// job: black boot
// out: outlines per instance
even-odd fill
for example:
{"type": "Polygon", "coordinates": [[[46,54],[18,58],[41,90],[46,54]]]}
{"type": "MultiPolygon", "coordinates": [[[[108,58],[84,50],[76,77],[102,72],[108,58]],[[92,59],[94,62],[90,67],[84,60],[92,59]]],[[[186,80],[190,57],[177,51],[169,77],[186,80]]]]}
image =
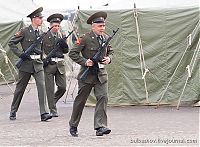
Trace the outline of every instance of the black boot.
{"type": "Polygon", "coordinates": [[[101,127],[97,129],[96,132],[96,136],[103,136],[104,134],[108,134],[112,131],[108,128],[104,127],[101,127]]]}
{"type": "Polygon", "coordinates": [[[78,137],[78,132],[77,127],[71,126],[70,129],[70,134],[74,137],[78,137]]]}
{"type": "Polygon", "coordinates": [[[45,113],[41,115],[41,121],[47,121],[47,120],[52,118],[52,117],[49,113],[45,113]]]}
{"type": "Polygon", "coordinates": [[[12,112],[11,110],[10,114],[9,118],[11,119],[9,120],[16,120],[16,112],[12,112]]]}

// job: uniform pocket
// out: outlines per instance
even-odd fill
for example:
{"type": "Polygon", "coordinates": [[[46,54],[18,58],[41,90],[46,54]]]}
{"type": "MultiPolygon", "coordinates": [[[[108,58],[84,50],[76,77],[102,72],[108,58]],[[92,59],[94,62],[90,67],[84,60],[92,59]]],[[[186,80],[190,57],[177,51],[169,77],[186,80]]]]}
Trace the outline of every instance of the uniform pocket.
{"type": "Polygon", "coordinates": [[[36,40],[34,38],[30,37],[26,37],[25,40],[27,42],[34,42],[36,40]]]}
{"type": "Polygon", "coordinates": [[[95,48],[91,47],[90,50],[93,51],[97,51],[97,48],[95,48]]]}

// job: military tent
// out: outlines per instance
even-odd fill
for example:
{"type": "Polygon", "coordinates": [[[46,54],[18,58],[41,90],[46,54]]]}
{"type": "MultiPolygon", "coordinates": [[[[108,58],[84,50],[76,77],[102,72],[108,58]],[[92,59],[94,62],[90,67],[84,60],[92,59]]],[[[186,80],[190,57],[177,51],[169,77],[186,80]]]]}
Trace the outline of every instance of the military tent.
{"type": "MultiPolygon", "coordinates": [[[[194,103],[199,101],[200,76],[199,63],[199,34],[200,29],[199,18],[199,4],[198,0],[173,0],[151,1],[151,2],[135,0],[136,4],[140,7],[133,10],[133,1],[111,0],[109,3],[101,7],[92,7],[86,10],[77,10],[74,21],[80,36],[89,30],[90,26],[86,24],[87,17],[98,10],[104,10],[108,13],[106,33],[111,35],[113,30],[119,28],[119,30],[110,43],[115,51],[113,60],[111,64],[107,66],[109,75],[109,105],[147,105],[160,103],[161,104],[176,104],[180,100],[184,103],[194,103]],[[125,10],[119,6],[123,6],[126,4],[125,10]]],[[[28,21],[25,17],[36,5],[30,0],[20,0],[18,1],[10,0],[0,2],[1,13],[0,20],[0,37],[1,49],[3,48],[13,64],[17,59],[9,50],[7,43],[11,36],[17,31],[28,21]]],[[[10,70],[5,62],[5,55],[2,51],[0,61],[0,67],[3,75],[9,80],[13,80],[10,70]]],[[[96,101],[92,94],[87,105],[93,105],[96,101]]]]}
{"type": "MultiPolygon", "coordinates": [[[[176,105],[180,100],[182,104],[193,104],[199,100],[200,83],[199,56],[199,36],[200,32],[199,11],[199,5],[194,6],[182,6],[163,8],[147,8],[115,10],[104,9],[108,13],[108,17],[106,21],[106,33],[112,35],[112,31],[119,28],[119,30],[111,42],[111,44],[115,52],[112,64],[107,66],[109,75],[109,105],[146,105],[165,104],[176,105]]],[[[98,10],[78,10],[75,19],[76,24],[78,28],[78,33],[83,34],[89,31],[90,26],[86,24],[86,21],[89,16],[98,10]]],[[[88,105],[92,105],[96,102],[94,97],[92,94],[88,101],[88,105]]]]}

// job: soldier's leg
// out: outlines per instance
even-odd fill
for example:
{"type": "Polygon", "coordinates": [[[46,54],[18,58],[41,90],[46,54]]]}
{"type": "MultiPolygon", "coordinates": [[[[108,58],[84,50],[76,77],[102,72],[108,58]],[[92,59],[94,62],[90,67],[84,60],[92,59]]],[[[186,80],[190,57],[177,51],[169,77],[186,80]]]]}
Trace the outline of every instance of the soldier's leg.
{"type": "Polygon", "coordinates": [[[71,118],[69,122],[69,124],[72,128],[73,125],[73,127],[77,127],[80,121],[81,116],[86,102],[89,95],[93,86],[93,84],[89,84],[79,81],[78,82],[78,94],[75,99],[73,104],[73,108],[71,118]]]}
{"type": "Polygon", "coordinates": [[[58,100],[63,96],[66,91],[66,75],[64,74],[60,74],[59,71],[57,71],[55,76],[55,80],[57,87],[57,91],[55,93],[55,98],[54,96],[55,100],[55,102],[56,104],[58,100]]]}
{"type": "Polygon", "coordinates": [[[94,129],[97,129],[101,127],[106,127],[107,125],[107,116],[106,112],[107,106],[108,98],[107,94],[108,88],[107,82],[103,83],[97,82],[99,83],[95,84],[94,89],[94,93],[96,97],[97,101],[95,109],[94,120],[94,129]]]}
{"type": "Polygon", "coordinates": [[[53,73],[45,72],[45,84],[47,97],[49,109],[50,109],[50,113],[51,111],[52,113],[57,111],[55,106],[54,93],[55,86],[53,85],[55,85],[54,80],[54,75],[53,73]]]}
{"type": "Polygon", "coordinates": [[[40,71],[38,72],[33,74],[33,76],[35,79],[38,93],[38,97],[40,110],[40,114],[48,113],[49,111],[48,112],[47,100],[46,95],[45,84],[44,71],[40,71]]]}
{"type": "Polygon", "coordinates": [[[31,73],[30,73],[19,71],[18,78],[18,82],[17,82],[14,94],[14,96],[11,106],[11,112],[17,112],[18,109],[22,99],[24,93],[27,86],[29,80],[31,76],[31,73]]]}

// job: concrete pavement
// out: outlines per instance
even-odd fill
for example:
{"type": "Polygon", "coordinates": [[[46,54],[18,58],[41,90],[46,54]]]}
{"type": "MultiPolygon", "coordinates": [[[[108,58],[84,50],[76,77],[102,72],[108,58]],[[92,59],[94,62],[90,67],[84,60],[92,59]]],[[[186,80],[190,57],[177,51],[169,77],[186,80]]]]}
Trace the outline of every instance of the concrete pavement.
{"type": "MultiPolygon", "coordinates": [[[[94,107],[85,107],[81,121],[78,129],[79,133],[79,137],[71,137],[68,130],[69,130],[68,121],[69,121],[72,109],[73,99],[70,94],[66,102],[64,102],[66,95],[58,102],[58,108],[59,118],[53,118],[47,122],[41,122],[39,114],[37,95],[35,84],[29,84],[26,92],[24,96],[18,112],[17,113],[17,120],[13,121],[9,121],[9,114],[11,101],[13,96],[7,85],[0,85],[0,146],[167,146],[199,146],[199,107],[180,107],[180,110],[176,110],[176,107],[160,106],[157,110],[152,106],[140,106],[108,107],[108,125],[112,130],[111,134],[100,137],[96,137],[93,128],[94,107]]],[[[10,85],[14,89],[15,85],[10,85]]]]}

